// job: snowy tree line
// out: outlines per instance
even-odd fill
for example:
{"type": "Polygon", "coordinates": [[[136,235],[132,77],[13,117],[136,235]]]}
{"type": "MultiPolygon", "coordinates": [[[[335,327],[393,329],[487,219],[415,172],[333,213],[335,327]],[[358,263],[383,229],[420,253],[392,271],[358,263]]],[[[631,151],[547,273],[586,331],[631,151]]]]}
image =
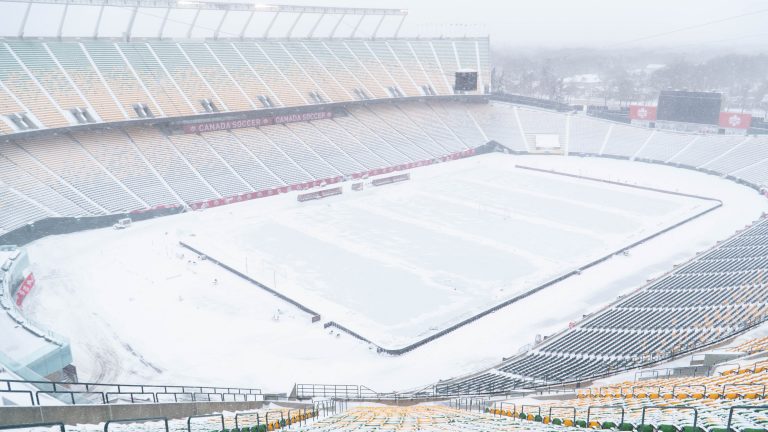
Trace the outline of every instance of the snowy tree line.
{"type": "Polygon", "coordinates": [[[662,89],[683,89],[699,91],[715,91],[724,93],[727,107],[733,110],[768,110],[768,54],[745,54],[721,53],[714,55],[694,55],[676,52],[626,51],[605,51],[585,49],[541,50],[506,49],[494,52],[494,88],[509,93],[548,99],[571,104],[605,105],[613,107],[622,107],[634,102],[654,102],[662,89]]]}

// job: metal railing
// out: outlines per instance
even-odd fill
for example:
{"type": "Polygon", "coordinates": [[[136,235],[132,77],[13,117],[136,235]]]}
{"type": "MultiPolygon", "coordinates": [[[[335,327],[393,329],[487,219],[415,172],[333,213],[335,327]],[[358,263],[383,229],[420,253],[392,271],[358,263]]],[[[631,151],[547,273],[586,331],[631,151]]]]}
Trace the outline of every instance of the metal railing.
{"type": "Polygon", "coordinates": [[[377,398],[382,394],[362,385],[325,384],[295,384],[294,389],[293,396],[299,399],[318,398],[362,399],[377,398]]]}
{"type": "Polygon", "coordinates": [[[264,398],[261,389],[232,387],[140,384],[122,384],[82,382],[78,383],[40,380],[35,381],[0,379],[0,393],[13,393],[29,395],[31,405],[45,405],[45,395],[67,404],[103,404],[126,403],[195,402],[240,402],[259,401],[264,398]]]}

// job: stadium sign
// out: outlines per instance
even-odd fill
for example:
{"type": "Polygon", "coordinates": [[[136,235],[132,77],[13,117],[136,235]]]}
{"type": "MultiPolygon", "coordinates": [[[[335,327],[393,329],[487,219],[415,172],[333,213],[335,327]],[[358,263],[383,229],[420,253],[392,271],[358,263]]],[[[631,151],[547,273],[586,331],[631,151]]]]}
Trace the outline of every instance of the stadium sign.
{"type": "Polygon", "coordinates": [[[24,280],[19,287],[17,292],[16,305],[21,307],[25,298],[32,290],[35,284],[35,278],[33,274],[34,273],[30,273],[24,280]]]}
{"type": "Polygon", "coordinates": [[[750,127],[752,118],[751,114],[723,112],[721,111],[719,119],[719,126],[724,128],[735,129],[747,129],[750,127]]]}
{"type": "Polygon", "coordinates": [[[630,105],[629,110],[630,108],[629,117],[631,120],[650,121],[655,121],[657,118],[657,108],[653,106],[630,105]]]}
{"type": "Polygon", "coordinates": [[[319,111],[285,114],[270,116],[248,118],[240,119],[202,122],[188,123],[182,125],[182,133],[187,134],[209,132],[235,129],[246,128],[252,128],[278,124],[282,124],[296,122],[303,122],[316,120],[329,119],[333,117],[333,112],[327,110],[319,111]]]}

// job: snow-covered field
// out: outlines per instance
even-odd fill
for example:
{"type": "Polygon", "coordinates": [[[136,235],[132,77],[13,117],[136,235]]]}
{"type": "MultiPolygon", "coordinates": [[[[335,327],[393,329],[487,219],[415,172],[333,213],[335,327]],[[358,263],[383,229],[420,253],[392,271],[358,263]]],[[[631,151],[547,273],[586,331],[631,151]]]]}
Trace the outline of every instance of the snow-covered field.
{"type": "Polygon", "coordinates": [[[206,217],[191,231],[182,234],[184,242],[274,288],[329,318],[390,349],[404,346],[587,263],[715,206],[715,202],[519,169],[502,155],[492,155],[412,172],[412,181],[367,190],[323,201],[267,207],[263,205],[244,206],[232,214],[206,217]]]}
{"type": "Polygon", "coordinates": [[[69,338],[82,380],[233,385],[288,392],[292,383],[354,383],[385,391],[413,388],[491,365],[533,340],[536,334],[550,334],[664,271],[730,235],[768,209],[767,201],[755,192],[724,179],[686,170],[625,161],[493,154],[414,170],[410,182],[357,192],[346,190],[344,196],[300,205],[291,194],[138,223],[125,232],[105,229],[43,239],[28,246],[38,285],[25,303],[28,315],[69,338]],[[707,208],[710,202],[513,169],[515,163],[714,197],[723,200],[723,207],[631,250],[630,256],[619,256],[400,357],[383,356],[353,338],[311,323],[307,314],[207,262],[198,261],[177,243],[186,240],[265,283],[308,303],[323,314],[323,322],[334,319],[362,333],[372,332],[384,343],[398,343],[497,302],[553,276],[707,208]]]}

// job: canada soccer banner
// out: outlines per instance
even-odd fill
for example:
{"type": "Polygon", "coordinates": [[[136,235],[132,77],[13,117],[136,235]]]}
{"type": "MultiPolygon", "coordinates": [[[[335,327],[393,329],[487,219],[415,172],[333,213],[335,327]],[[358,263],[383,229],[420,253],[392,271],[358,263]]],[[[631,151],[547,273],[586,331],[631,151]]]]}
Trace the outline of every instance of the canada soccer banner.
{"type": "Polygon", "coordinates": [[[653,106],[630,105],[629,119],[633,120],[650,121],[655,121],[657,118],[657,107],[653,106]]]}
{"type": "Polygon", "coordinates": [[[751,114],[736,113],[722,112],[719,117],[719,126],[724,128],[737,129],[747,129],[750,127],[752,118],[751,114]]]}
{"type": "Polygon", "coordinates": [[[318,111],[260,117],[249,118],[233,120],[228,120],[201,122],[183,124],[182,128],[182,132],[186,134],[227,130],[245,128],[251,128],[279,124],[310,121],[316,120],[329,119],[333,117],[333,111],[318,111]]]}
{"type": "Polygon", "coordinates": [[[22,306],[23,301],[26,296],[30,293],[33,288],[35,284],[35,277],[31,272],[24,280],[21,284],[17,292],[16,302],[17,306],[22,306]]]}

